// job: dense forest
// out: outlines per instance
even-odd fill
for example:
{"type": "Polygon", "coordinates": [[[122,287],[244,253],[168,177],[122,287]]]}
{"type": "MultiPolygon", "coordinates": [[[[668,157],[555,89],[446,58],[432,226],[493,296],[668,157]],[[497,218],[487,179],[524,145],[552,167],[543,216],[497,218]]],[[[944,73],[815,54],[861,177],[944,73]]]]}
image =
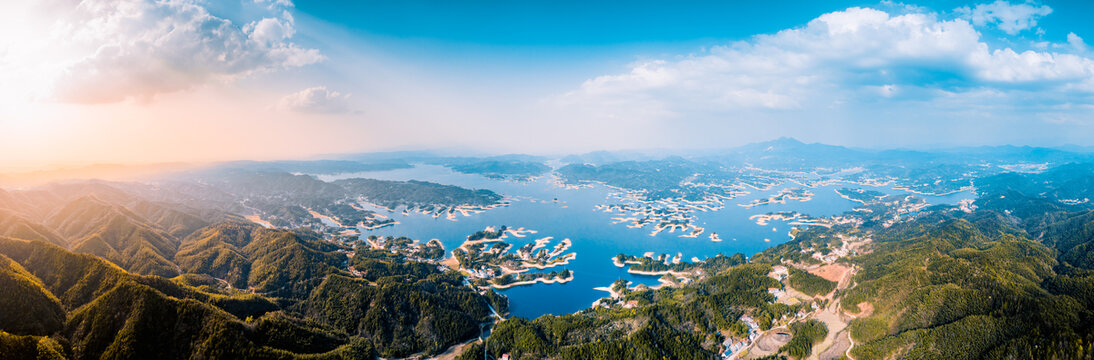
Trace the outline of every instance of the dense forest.
{"type": "MultiPolygon", "coordinates": [[[[993,176],[981,179],[982,191],[972,211],[957,211],[953,208],[938,207],[912,215],[909,220],[890,224],[868,221],[854,228],[812,228],[796,233],[795,239],[755,255],[752,261],[776,264],[785,261],[808,263],[802,256],[804,248],[830,251],[843,245],[840,239],[869,238],[869,245],[847,262],[859,269],[853,278],[854,286],[838,294],[844,312],[865,315],[849,323],[850,337],[857,343],[849,353],[857,359],[888,358],[940,358],[963,359],[992,358],[1091,358],[1094,338],[1094,314],[1091,310],[1094,279],[1086,247],[1092,233],[1091,212],[1044,194],[1061,193],[1073,194],[1086,183],[1073,178],[1077,172],[1069,171],[1048,179],[1045,174],[993,176]]],[[[810,279],[807,273],[791,269],[789,284],[799,290],[817,287],[817,295],[831,290],[823,279],[810,279]],[[795,282],[795,274],[807,275],[795,282]]]]}
{"type": "MultiPolygon", "coordinates": [[[[635,271],[688,273],[688,280],[659,288],[613,286],[613,295],[578,313],[529,319],[506,316],[509,301],[499,293],[469,286],[466,275],[438,264],[447,254],[439,242],[419,242],[403,237],[373,237],[350,242],[315,229],[313,212],[362,221],[375,218],[349,201],[362,198],[383,206],[494,206],[503,199],[498,193],[418,181],[344,180],[326,183],[310,176],[261,171],[221,169],[155,185],[78,182],[0,192],[0,350],[3,359],[194,358],[337,359],[429,357],[470,341],[459,358],[476,359],[508,354],[514,359],[715,359],[724,353],[727,342],[762,333],[785,332],[788,338],[764,356],[798,358],[814,356],[840,331],[853,343],[845,355],[855,359],[1006,359],[1013,358],[1080,359],[1094,357],[1094,209],[1090,203],[1094,173],[1089,165],[1070,164],[1031,174],[995,173],[937,184],[946,190],[973,181],[979,198],[972,204],[928,206],[917,197],[840,189],[863,204],[834,224],[796,229],[792,240],[749,257],[739,254],[686,263],[621,254],[615,259],[635,271]],[[847,269],[848,281],[832,282],[816,274],[821,266],[847,269]],[[846,318],[846,328],[832,327],[815,315],[826,309],[846,318]],[[242,218],[257,209],[271,221],[272,229],[242,218]],[[786,300],[792,288],[808,299],[786,300]],[[785,281],[774,270],[786,267],[785,281]]],[[[659,161],[567,166],[559,172],[568,181],[595,181],[650,190],[650,197],[688,198],[696,170],[714,173],[709,164],[678,159],[659,161]]],[[[482,253],[506,242],[491,241],[454,253],[458,264],[473,266],[523,260],[511,254],[490,258],[482,253]]],[[[966,168],[944,164],[915,172],[914,184],[966,168]]],[[[467,240],[497,240],[507,227],[470,235],[467,240]]],[[[569,277],[569,269],[534,276],[569,277]]],[[[897,174],[874,165],[869,171],[897,174]]],[[[518,275],[500,281],[526,281],[518,275]]]]}
{"type": "Polygon", "coordinates": [[[507,180],[527,181],[534,177],[543,175],[552,169],[541,161],[531,161],[527,159],[487,159],[465,158],[446,158],[439,162],[455,171],[468,174],[477,174],[485,176],[489,178],[507,180]]]}
{"type": "MultiPolygon", "coordinates": [[[[362,201],[391,209],[403,207],[410,209],[423,209],[434,211],[462,206],[481,207],[493,206],[501,203],[503,197],[489,190],[475,190],[423,181],[394,181],[356,178],[327,182],[313,176],[273,170],[266,171],[232,167],[223,167],[187,174],[180,178],[186,182],[166,184],[169,190],[181,189],[190,191],[164,199],[168,201],[182,201],[193,196],[195,190],[205,197],[211,194],[229,205],[223,210],[238,213],[255,213],[276,227],[285,228],[308,227],[318,231],[328,230],[329,225],[312,215],[311,211],[329,217],[345,227],[358,225],[377,226],[392,222],[359,205],[362,201]]],[[[329,229],[336,232],[342,229],[329,229]]]]}
{"type": "Polygon", "coordinates": [[[835,282],[827,280],[821,277],[791,266],[789,270],[788,282],[791,287],[811,296],[822,296],[827,294],[834,290],[836,286],[835,282]]]}
{"type": "Polygon", "coordinates": [[[225,211],[146,199],[141,190],[103,183],[86,183],[0,193],[0,317],[0,352],[3,358],[95,359],[100,358],[253,358],[259,359],[404,357],[433,354],[479,335],[482,323],[490,321],[489,305],[505,311],[508,301],[492,292],[481,294],[462,284],[462,275],[413,260],[444,256],[439,243],[414,244],[405,238],[390,238],[387,247],[362,252],[307,229],[267,229],[225,211]],[[349,273],[353,265],[362,270],[360,278],[349,273]]]}
{"type": "Polygon", "coordinates": [[[742,265],[726,269],[704,280],[686,287],[630,292],[624,297],[640,305],[634,308],[614,307],[609,308],[595,307],[575,314],[559,316],[547,315],[534,320],[514,318],[499,323],[483,346],[475,348],[464,354],[463,359],[479,358],[484,351],[496,357],[506,353],[516,359],[560,358],[565,359],[715,359],[725,333],[741,335],[748,331],[738,318],[748,312],[767,319],[779,318],[793,310],[782,304],[771,304],[772,296],[766,289],[780,286],[777,281],[766,275],[771,267],[763,265],[742,265]]]}
{"type": "Polygon", "coordinates": [[[312,270],[295,268],[293,264],[311,264],[313,260],[296,253],[285,253],[286,263],[263,263],[253,266],[258,272],[274,274],[269,278],[262,277],[252,289],[275,288],[274,294],[266,295],[222,286],[216,278],[190,275],[168,278],[132,274],[97,257],[73,253],[45,242],[1,238],[0,243],[0,284],[5,293],[0,302],[5,310],[0,316],[0,349],[12,349],[4,355],[32,357],[46,348],[60,358],[86,359],[108,357],[145,358],[189,358],[199,356],[214,358],[298,358],[310,354],[324,358],[370,358],[435,353],[479,334],[480,326],[488,317],[487,299],[461,284],[461,275],[441,272],[431,265],[420,271],[411,263],[398,263],[387,266],[371,266],[366,279],[354,279],[335,271],[322,277],[313,290],[300,277],[312,270]],[[157,329],[175,328],[171,336],[163,336],[157,329]]]}

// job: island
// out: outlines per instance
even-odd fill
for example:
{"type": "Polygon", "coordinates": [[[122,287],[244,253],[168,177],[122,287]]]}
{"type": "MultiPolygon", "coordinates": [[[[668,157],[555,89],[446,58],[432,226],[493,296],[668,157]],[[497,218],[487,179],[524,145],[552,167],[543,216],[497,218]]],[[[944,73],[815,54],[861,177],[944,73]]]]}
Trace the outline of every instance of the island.
{"type": "Polygon", "coordinates": [[[788,188],[780,191],[764,199],[758,199],[746,204],[738,204],[738,206],[745,207],[752,207],[770,204],[785,204],[790,200],[796,200],[803,202],[811,200],[814,195],[812,192],[801,188],[788,188]]]}
{"type": "Polygon", "coordinates": [[[852,201],[858,202],[864,205],[875,202],[886,196],[886,194],[873,190],[846,188],[841,188],[834,191],[843,198],[852,201]]]}
{"type": "Polygon", "coordinates": [[[521,246],[516,251],[510,252],[514,245],[506,240],[509,236],[524,237],[537,231],[523,228],[513,229],[503,225],[499,227],[489,227],[469,235],[464,243],[458,248],[452,251],[452,258],[445,263],[468,275],[470,284],[477,287],[501,289],[517,286],[539,283],[564,283],[573,280],[573,272],[567,269],[544,272],[542,270],[565,265],[577,257],[576,253],[565,253],[572,245],[571,239],[563,239],[551,246],[554,237],[543,237],[521,246]]]}

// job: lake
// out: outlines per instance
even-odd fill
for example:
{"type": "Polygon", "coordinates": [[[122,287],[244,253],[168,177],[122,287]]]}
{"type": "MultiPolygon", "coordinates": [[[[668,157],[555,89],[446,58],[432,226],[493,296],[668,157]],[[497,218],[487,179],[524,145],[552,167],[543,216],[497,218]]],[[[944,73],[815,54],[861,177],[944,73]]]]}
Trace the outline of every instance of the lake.
{"type": "MultiPolygon", "coordinates": [[[[815,194],[807,201],[789,200],[784,204],[775,203],[750,207],[736,206],[768,197],[786,188],[803,187],[796,183],[781,184],[768,190],[751,190],[749,194],[726,200],[724,209],[693,213],[693,222],[707,230],[697,238],[680,237],[684,233],[664,231],[651,237],[652,225],[630,229],[625,223],[613,224],[612,217],[620,215],[594,210],[596,205],[619,202],[608,197],[619,191],[599,184],[576,189],[560,187],[549,175],[525,182],[497,180],[478,175],[457,173],[445,167],[432,165],[418,165],[413,168],[337,175],[317,175],[320,180],[329,181],[348,178],[368,178],[388,180],[420,180],[477,189],[489,189],[505,196],[511,204],[466,217],[458,215],[458,221],[413,212],[406,214],[380,209],[372,209],[395,219],[400,224],[373,230],[361,229],[363,236],[404,236],[419,240],[439,239],[449,252],[461,245],[468,235],[490,226],[525,227],[539,232],[522,238],[509,236],[506,241],[514,244],[514,249],[543,237],[554,237],[548,248],[565,238],[571,239],[573,245],[567,252],[576,252],[578,256],[567,264],[543,271],[570,269],[575,277],[568,283],[519,286],[499,291],[509,297],[511,315],[533,318],[546,314],[565,314],[583,310],[609,293],[593,288],[610,286],[615,280],[623,279],[638,284],[657,285],[659,276],[633,275],[614,265],[611,258],[620,253],[640,256],[645,252],[681,254],[683,262],[695,257],[702,259],[719,254],[741,253],[750,256],[767,248],[788,241],[791,228],[786,221],[774,220],[763,226],[757,225],[749,216],[779,211],[794,211],[816,217],[837,215],[853,209],[858,203],[840,197],[834,190],[846,187],[875,190],[889,194],[901,194],[907,192],[885,187],[840,184],[805,188],[815,194]],[[710,232],[716,232],[723,241],[714,242],[707,237],[710,232]]],[[[931,204],[951,204],[976,197],[971,190],[942,196],[919,196],[931,204]]]]}

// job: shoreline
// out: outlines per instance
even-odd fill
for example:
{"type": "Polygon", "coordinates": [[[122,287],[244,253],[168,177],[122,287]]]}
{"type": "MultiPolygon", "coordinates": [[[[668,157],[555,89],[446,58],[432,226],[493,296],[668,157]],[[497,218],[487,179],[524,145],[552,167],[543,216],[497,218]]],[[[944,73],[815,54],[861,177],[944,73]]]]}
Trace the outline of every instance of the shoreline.
{"type": "Polygon", "coordinates": [[[262,219],[260,215],[254,214],[256,215],[251,215],[245,216],[245,219],[254,223],[270,229],[275,228],[272,224],[267,221],[262,219]]]}
{"type": "Polygon", "coordinates": [[[571,260],[577,258],[577,253],[575,252],[563,256],[561,261],[551,263],[543,265],[524,262],[521,264],[526,268],[522,271],[528,271],[527,267],[528,268],[535,268],[541,270],[558,266],[563,265],[568,265],[571,260]]]}
{"type": "MultiPolygon", "coordinates": [[[[608,292],[611,298],[614,299],[620,298],[624,295],[622,293],[614,291],[611,287],[607,287],[603,286],[602,287],[598,287],[592,288],[595,290],[604,291],[608,292]]],[[[632,282],[628,281],[627,285],[629,286],[632,282]]]]}
{"type": "Polygon", "coordinates": [[[538,278],[533,280],[516,282],[504,285],[489,284],[489,287],[495,289],[502,290],[517,286],[533,285],[537,283],[553,284],[556,283],[566,283],[572,281],[574,278],[573,271],[571,271],[571,275],[569,278],[563,279],[556,278],[552,279],[538,278]]]}
{"type": "Polygon", "coordinates": [[[665,274],[672,275],[678,277],[686,277],[692,274],[685,272],[679,272],[670,270],[656,271],[649,271],[635,270],[628,268],[627,272],[631,274],[638,275],[652,276],[667,275],[665,274]]]}

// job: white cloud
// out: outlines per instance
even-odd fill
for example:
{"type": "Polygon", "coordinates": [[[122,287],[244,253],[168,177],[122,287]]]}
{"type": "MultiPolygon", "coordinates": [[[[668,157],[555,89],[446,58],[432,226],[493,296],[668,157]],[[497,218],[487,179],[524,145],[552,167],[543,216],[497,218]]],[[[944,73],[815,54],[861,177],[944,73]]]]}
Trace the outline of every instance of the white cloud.
{"type": "Polygon", "coordinates": [[[1067,36],[1067,41],[1074,51],[1078,53],[1083,53],[1087,52],[1088,48],[1083,39],[1071,31],[1067,36]]]}
{"type": "Polygon", "coordinates": [[[290,41],[294,33],[294,21],[287,8],[291,3],[270,2],[271,16],[239,26],[229,20],[212,15],[198,2],[183,0],[85,0],[67,9],[68,13],[55,24],[53,36],[57,43],[76,55],[75,60],[66,65],[55,83],[52,97],[61,102],[86,103],[104,103],[121,101],[129,98],[146,101],[160,94],[183,90],[211,82],[228,81],[254,74],[302,66],[320,61],[324,58],[317,50],[300,48],[290,41]]]}
{"type": "Polygon", "coordinates": [[[1004,83],[1041,82],[1071,82],[1078,83],[1091,81],[1094,74],[1094,60],[1076,55],[1050,52],[1026,51],[1019,53],[1010,48],[993,50],[990,54],[986,52],[977,52],[970,54],[969,63],[977,69],[976,76],[983,80],[1004,83]]]}
{"type": "MultiPolygon", "coordinates": [[[[633,64],[628,72],[589,79],[578,88],[555,99],[564,104],[609,109],[632,109],[635,116],[676,116],[687,113],[782,109],[814,109],[835,107],[857,102],[918,100],[941,97],[978,101],[980,96],[962,97],[963,92],[977,94],[997,89],[1004,95],[1014,91],[1059,90],[1094,91],[1094,60],[1074,53],[1041,51],[1016,51],[1009,48],[993,49],[981,39],[980,33],[965,19],[941,19],[934,13],[891,14],[870,8],[850,8],[822,15],[802,27],[789,29],[672,60],[649,60],[633,64]]],[[[1072,48],[1082,40],[1070,37],[1072,48]]],[[[1062,94],[1049,91],[1043,97],[1062,94]]]]}
{"type": "Polygon", "coordinates": [[[312,113],[332,114],[343,113],[350,111],[349,100],[350,94],[342,94],[336,91],[329,90],[323,86],[319,86],[306,89],[286,96],[281,99],[278,105],[279,109],[299,112],[312,113]]]}
{"type": "Polygon", "coordinates": [[[250,23],[243,27],[243,32],[250,34],[252,39],[266,46],[274,45],[292,37],[295,31],[292,24],[291,16],[286,12],[285,17],[288,21],[276,18],[265,18],[257,22],[250,23]]]}
{"type": "Polygon", "coordinates": [[[893,97],[897,92],[897,86],[890,84],[886,84],[888,85],[883,85],[876,88],[879,94],[884,97],[889,98],[893,97]]]}
{"type": "Polygon", "coordinates": [[[293,2],[289,0],[254,0],[254,4],[267,4],[271,8],[281,7],[288,8],[294,6],[293,2]]]}
{"type": "Polygon", "coordinates": [[[1012,4],[1007,1],[998,0],[989,4],[979,4],[972,8],[964,7],[956,10],[961,13],[976,26],[984,26],[993,24],[998,28],[1008,34],[1013,35],[1036,26],[1038,18],[1051,14],[1053,10],[1048,5],[1037,5],[1032,2],[1012,4]]]}

